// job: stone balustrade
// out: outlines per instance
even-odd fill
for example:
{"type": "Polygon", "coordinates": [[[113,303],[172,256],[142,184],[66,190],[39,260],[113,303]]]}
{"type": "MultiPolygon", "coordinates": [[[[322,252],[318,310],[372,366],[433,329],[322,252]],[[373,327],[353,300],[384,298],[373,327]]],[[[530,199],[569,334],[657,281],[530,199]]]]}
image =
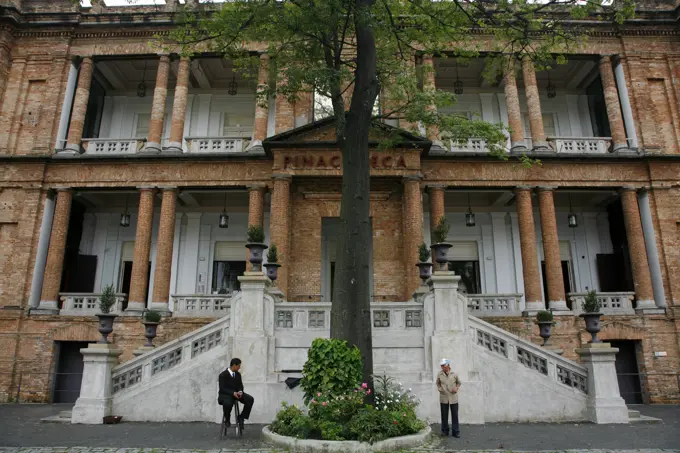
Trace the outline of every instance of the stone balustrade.
{"type": "Polygon", "coordinates": [[[205,295],[206,294],[181,295],[172,295],[173,307],[173,316],[178,317],[208,317],[217,318],[227,316],[230,310],[233,293],[231,294],[205,295]]]}
{"type": "Polygon", "coordinates": [[[557,154],[605,154],[609,152],[611,141],[611,137],[593,137],[589,138],[579,137],[548,137],[548,141],[557,154]]]}
{"type": "MultiPolygon", "coordinates": [[[[597,298],[602,307],[600,311],[606,315],[634,315],[635,311],[633,305],[633,300],[635,296],[635,292],[601,292],[597,294],[597,298]]],[[[581,307],[588,293],[583,292],[581,293],[569,293],[567,296],[571,302],[572,312],[577,315],[583,312],[581,307]]]]}
{"type": "Polygon", "coordinates": [[[195,154],[219,154],[240,153],[246,150],[246,149],[250,143],[250,137],[187,137],[186,140],[188,152],[195,154]]]}
{"type": "Polygon", "coordinates": [[[85,150],[84,155],[91,155],[103,156],[108,155],[126,155],[135,154],[142,149],[143,146],[146,141],[145,139],[127,139],[105,138],[88,138],[82,140],[82,146],[85,150]]]}
{"type": "Polygon", "coordinates": [[[483,153],[488,152],[486,145],[486,140],[479,138],[471,138],[466,141],[459,141],[451,140],[449,149],[453,152],[472,152],[483,153]]]}
{"type": "MultiPolygon", "coordinates": [[[[60,293],[61,308],[59,314],[66,316],[94,316],[102,311],[99,309],[100,293],[60,293]]],[[[123,311],[123,303],[128,295],[120,293],[116,295],[116,303],[111,309],[111,313],[120,315],[123,311]]]]}
{"type": "Polygon", "coordinates": [[[468,304],[468,310],[469,314],[479,317],[494,316],[521,316],[520,300],[523,294],[467,294],[468,304]]]}

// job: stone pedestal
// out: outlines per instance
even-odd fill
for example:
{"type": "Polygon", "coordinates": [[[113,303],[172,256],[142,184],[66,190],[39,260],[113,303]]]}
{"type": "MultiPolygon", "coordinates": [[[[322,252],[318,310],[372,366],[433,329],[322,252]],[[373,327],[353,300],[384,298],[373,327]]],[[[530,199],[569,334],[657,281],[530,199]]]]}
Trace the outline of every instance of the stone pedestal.
{"type": "Polygon", "coordinates": [[[124,352],[110,344],[92,344],[87,348],[79,350],[83,355],[84,367],[80,395],[72,411],[72,423],[89,424],[103,424],[103,417],[111,415],[112,401],[112,369],[118,362],[118,357],[124,352]]]}
{"type": "Polygon", "coordinates": [[[586,406],[586,417],[593,422],[599,424],[629,423],[627,406],[620,394],[615,366],[615,356],[618,351],[617,347],[613,349],[609,343],[589,343],[576,350],[588,371],[588,394],[586,406]]]}

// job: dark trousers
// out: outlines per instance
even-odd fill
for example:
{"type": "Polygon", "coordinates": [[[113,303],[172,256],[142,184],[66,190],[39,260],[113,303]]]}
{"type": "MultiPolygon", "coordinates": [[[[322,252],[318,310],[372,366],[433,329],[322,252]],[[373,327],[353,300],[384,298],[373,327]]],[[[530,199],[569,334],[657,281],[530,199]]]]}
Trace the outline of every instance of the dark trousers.
{"type": "Polygon", "coordinates": [[[242,404],[243,404],[243,408],[240,413],[241,417],[245,420],[249,419],[249,416],[254,403],[254,398],[250,395],[246,393],[243,393],[240,399],[237,400],[233,395],[228,395],[223,398],[223,413],[226,420],[230,422],[231,412],[234,404],[237,401],[242,404]]]}
{"type": "Polygon", "coordinates": [[[441,413],[441,432],[448,435],[449,431],[448,419],[449,409],[451,413],[451,426],[452,434],[459,434],[458,404],[448,404],[440,403],[441,413]]]}

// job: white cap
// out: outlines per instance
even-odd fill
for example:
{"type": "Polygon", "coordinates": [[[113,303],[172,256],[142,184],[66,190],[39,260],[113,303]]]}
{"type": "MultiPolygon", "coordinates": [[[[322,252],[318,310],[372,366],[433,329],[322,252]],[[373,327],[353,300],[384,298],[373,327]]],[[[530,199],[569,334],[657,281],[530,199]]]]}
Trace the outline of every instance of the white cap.
{"type": "Polygon", "coordinates": [[[440,366],[449,365],[450,363],[450,361],[448,359],[444,358],[442,358],[440,362],[440,366]]]}

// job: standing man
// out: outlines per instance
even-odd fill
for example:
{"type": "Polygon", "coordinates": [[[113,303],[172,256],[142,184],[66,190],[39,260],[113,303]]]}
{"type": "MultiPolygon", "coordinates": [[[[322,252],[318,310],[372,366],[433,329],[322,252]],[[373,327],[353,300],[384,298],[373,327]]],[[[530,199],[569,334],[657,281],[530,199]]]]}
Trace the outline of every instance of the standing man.
{"type": "Polygon", "coordinates": [[[248,419],[255,399],[250,395],[243,392],[244,389],[240,371],[242,361],[238,358],[233,358],[230,363],[230,367],[219,375],[219,384],[218,403],[223,406],[223,413],[226,421],[227,427],[231,426],[230,419],[232,408],[237,401],[245,405],[237,421],[242,431],[244,426],[244,420],[248,419]]]}
{"type": "Polygon", "coordinates": [[[456,374],[451,371],[449,359],[443,358],[440,362],[441,370],[438,375],[436,381],[436,385],[440,395],[441,419],[441,436],[448,436],[449,432],[448,417],[449,409],[451,413],[451,420],[452,424],[451,429],[452,437],[460,438],[459,430],[458,409],[458,391],[461,385],[461,382],[456,374]]]}

